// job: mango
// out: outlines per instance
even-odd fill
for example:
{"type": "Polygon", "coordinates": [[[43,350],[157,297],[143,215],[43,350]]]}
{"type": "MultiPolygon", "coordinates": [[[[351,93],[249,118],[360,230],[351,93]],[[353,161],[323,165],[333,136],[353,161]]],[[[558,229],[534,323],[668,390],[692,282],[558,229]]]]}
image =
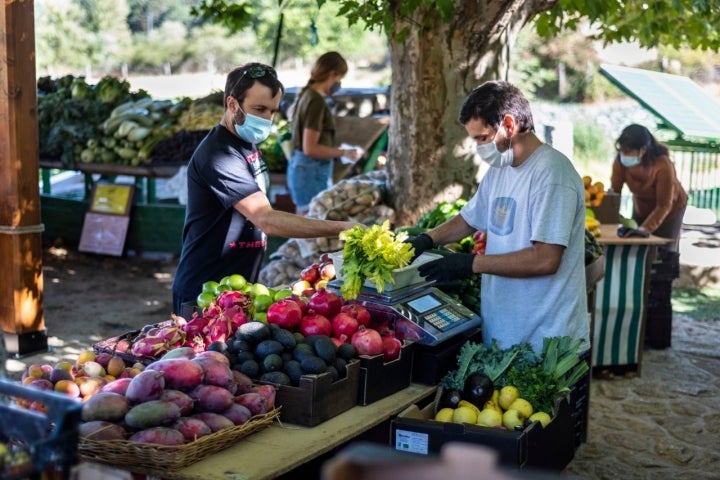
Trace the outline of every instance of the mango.
{"type": "Polygon", "coordinates": [[[79,424],[79,435],[82,437],[94,440],[124,440],[127,436],[127,432],[123,427],[116,423],[99,420],[84,422],[79,424]]]}
{"type": "Polygon", "coordinates": [[[195,401],[186,393],[179,391],[180,390],[165,389],[160,396],[160,400],[169,401],[176,404],[180,409],[182,415],[187,415],[191,413],[194,409],[195,401]]]}
{"type": "Polygon", "coordinates": [[[241,425],[248,421],[252,416],[251,411],[246,407],[237,403],[233,403],[231,407],[220,413],[229,419],[236,425],[241,425]]]}
{"type": "Polygon", "coordinates": [[[197,357],[191,360],[200,365],[203,370],[203,383],[206,384],[219,386],[225,388],[229,386],[233,380],[233,374],[231,369],[228,364],[209,357],[197,357]]]}
{"type": "Polygon", "coordinates": [[[182,433],[175,429],[164,427],[153,427],[141,430],[133,434],[129,439],[132,442],[149,444],[168,445],[181,445],[185,443],[185,438],[182,433]]]}
{"type": "Polygon", "coordinates": [[[267,413],[269,410],[266,397],[258,393],[252,392],[239,395],[235,398],[235,402],[248,408],[253,415],[261,415],[267,413]]]}
{"type": "Polygon", "coordinates": [[[120,394],[124,396],[132,379],[130,378],[118,378],[103,386],[101,389],[102,392],[111,392],[120,394]]]}
{"type": "Polygon", "coordinates": [[[225,428],[230,428],[234,426],[234,424],[231,420],[224,416],[218,413],[206,412],[201,412],[193,415],[189,418],[194,418],[199,419],[206,423],[214,433],[225,428]]]}
{"type": "Polygon", "coordinates": [[[153,427],[170,425],[176,421],[181,416],[180,409],[175,403],[169,401],[159,400],[151,400],[134,406],[125,414],[124,419],[125,423],[131,428],[136,430],[147,429],[153,427]]]}
{"type": "Polygon", "coordinates": [[[203,370],[200,365],[187,358],[171,358],[169,359],[162,359],[152,363],[146,367],[145,371],[159,371],[164,374],[165,382],[165,388],[173,389],[187,392],[193,389],[202,383],[203,377],[203,370]]]}
{"type": "Polygon", "coordinates": [[[187,394],[195,401],[195,410],[201,412],[208,412],[219,413],[228,409],[234,402],[234,398],[231,392],[222,387],[211,385],[199,385],[187,394]]]}
{"type": "Polygon", "coordinates": [[[185,417],[181,417],[170,427],[179,431],[188,442],[209,434],[213,433],[211,428],[203,421],[198,418],[185,417]]]}
{"type": "Polygon", "coordinates": [[[121,420],[129,410],[129,403],[126,397],[117,393],[100,391],[92,396],[82,404],[81,419],[85,422],[99,420],[112,422],[121,420]]]}
{"type": "Polygon", "coordinates": [[[166,385],[165,379],[163,373],[155,370],[145,370],[132,377],[125,394],[130,403],[137,404],[159,399],[166,385]]]}

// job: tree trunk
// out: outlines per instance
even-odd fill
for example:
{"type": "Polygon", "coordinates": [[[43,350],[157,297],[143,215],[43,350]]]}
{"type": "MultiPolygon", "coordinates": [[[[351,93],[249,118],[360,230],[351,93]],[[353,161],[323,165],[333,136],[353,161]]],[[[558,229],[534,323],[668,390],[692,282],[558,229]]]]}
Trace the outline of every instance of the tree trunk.
{"type": "Polygon", "coordinates": [[[445,23],[434,9],[430,12],[422,6],[409,17],[399,11],[402,2],[395,2],[395,32],[390,32],[390,46],[392,62],[392,77],[391,96],[393,104],[389,133],[388,158],[390,201],[396,211],[396,226],[414,225],[423,213],[432,210],[439,202],[471,197],[482,171],[475,153],[474,142],[468,138],[463,126],[456,121],[460,106],[469,92],[484,80],[506,77],[509,63],[508,52],[522,26],[535,14],[552,6],[553,1],[491,0],[482,9],[478,1],[456,0],[452,19],[445,23]],[[400,41],[396,35],[404,29],[409,33],[400,41]]]}

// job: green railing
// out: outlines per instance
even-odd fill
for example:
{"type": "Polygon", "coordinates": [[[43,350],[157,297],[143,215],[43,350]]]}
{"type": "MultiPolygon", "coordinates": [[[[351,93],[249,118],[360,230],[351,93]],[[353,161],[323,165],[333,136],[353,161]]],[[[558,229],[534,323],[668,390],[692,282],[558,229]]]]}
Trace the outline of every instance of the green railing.
{"type": "Polygon", "coordinates": [[[688,192],[688,205],[713,211],[718,218],[720,218],[720,147],[686,146],[671,146],[671,157],[675,164],[677,174],[682,184],[688,192]]]}

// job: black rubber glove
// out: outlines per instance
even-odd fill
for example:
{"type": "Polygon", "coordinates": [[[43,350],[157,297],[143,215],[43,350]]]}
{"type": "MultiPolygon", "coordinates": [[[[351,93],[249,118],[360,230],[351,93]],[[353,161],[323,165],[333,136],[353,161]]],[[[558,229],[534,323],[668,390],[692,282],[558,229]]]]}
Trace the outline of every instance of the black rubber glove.
{"type": "Polygon", "coordinates": [[[425,233],[420,234],[415,236],[410,237],[403,242],[408,243],[412,245],[414,249],[413,258],[412,256],[411,263],[424,252],[429,249],[433,248],[434,244],[433,240],[429,235],[425,233]]]}
{"type": "Polygon", "coordinates": [[[456,253],[444,257],[421,265],[418,270],[419,274],[428,280],[440,283],[463,279],[469,277],[473,274],[472,266],[475,255],[467,253],[456,253]]]}
{"type": "Polygon", "coordinates": [[[617,236],[624,238],[629,238],[633,237],[638,238],[645,238],[649,237],[649,232],[639,229],[632,228],[621,225],[617,231],[617,236]]]}

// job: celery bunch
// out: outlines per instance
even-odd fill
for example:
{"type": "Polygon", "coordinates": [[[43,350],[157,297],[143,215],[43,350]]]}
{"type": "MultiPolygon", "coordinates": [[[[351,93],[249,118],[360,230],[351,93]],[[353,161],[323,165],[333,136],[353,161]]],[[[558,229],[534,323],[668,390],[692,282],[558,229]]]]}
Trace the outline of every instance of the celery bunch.
{"type": "Polygon", "coordinates": [[[408,235],[402,232],[395,234],[389,229],[389,221],[385,220],[382,225],[374,225],[367,229],[357,226],[340,233],[339,238],[345,242],[343,250],[343,263],[340,272],[344,279],[341,289],[342,296],[346,299],[356,299],[366,279],[370,279],[379,293],[384,291],[386,283],[393,283],[392,270],[407,266],[412,258],[411,245],[404,242],[408,235]]]}

